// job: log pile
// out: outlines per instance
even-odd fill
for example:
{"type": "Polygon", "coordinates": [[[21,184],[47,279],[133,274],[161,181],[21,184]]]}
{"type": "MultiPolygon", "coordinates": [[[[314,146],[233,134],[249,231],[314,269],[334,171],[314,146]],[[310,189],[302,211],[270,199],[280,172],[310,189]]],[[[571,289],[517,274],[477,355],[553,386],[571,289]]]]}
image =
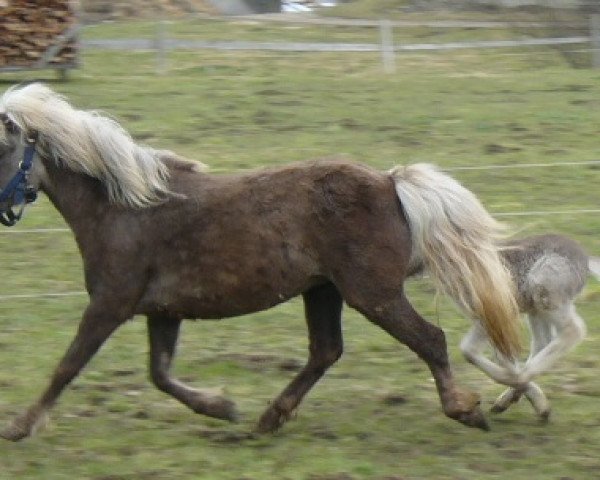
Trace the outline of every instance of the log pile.
{"type": "Polygon", "coordinates": [[[63,65],[73,65],[76,60],[76,44],[74,38],[63,43],[63,36],[69,33],[75,25],[77,20],[69,0],[0,0],[0,67],[20,67],[27,68],[43,66],[39,62],[44,62],[45,56],[57,50],[47,61],[49,66],[56,67],[63,65]]]}

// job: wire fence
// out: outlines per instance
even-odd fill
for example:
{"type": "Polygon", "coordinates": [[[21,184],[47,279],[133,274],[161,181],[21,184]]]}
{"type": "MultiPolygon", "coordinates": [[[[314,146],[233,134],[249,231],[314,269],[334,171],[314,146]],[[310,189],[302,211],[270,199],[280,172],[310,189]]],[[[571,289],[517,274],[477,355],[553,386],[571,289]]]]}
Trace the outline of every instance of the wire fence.
{"type": "MultiPolygon", "coordinates": [[[[448,167],[443,170],[450,172],[455,171],[496,170],[522,169],[564,167],[585,166],[596,166],[600,167],[600,160],[592,160],[588,161],[559,162],[543,163],[498,164],[492,165],[468,165],[448,167]]],[[[593,214],[600,213],[600,209],[583,207],[576,209],[554,210],[507,211],[509,212],[493,212],[493,216],[503,217],[510,216],[532,216],[555,215],[588,214],[593,214]]],[[[63,233],[70,232],[70,228],[56,227],[49,227],[45,228],[25,229],[0,229],[0,235],[37,234],[44,234],[63,233]]],[[[0,299],[4,298],[0,295],[0,299]]]]}

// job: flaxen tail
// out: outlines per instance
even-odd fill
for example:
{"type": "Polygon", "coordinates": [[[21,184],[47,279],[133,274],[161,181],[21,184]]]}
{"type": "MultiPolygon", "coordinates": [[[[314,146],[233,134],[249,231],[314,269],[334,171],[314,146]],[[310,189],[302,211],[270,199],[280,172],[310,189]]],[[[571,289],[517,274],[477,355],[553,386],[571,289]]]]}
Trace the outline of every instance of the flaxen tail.
{"type": "Polygon", "coordinates": [[[599,282],[600,280],[600,258],[598,257],[589,257],[589,261],[588,264],[590,272],[599,282]]]}
{"type": "Polygon", "coordinates": [[[412,239],[412,262],[423,263],[436,282],[438,289],[449,295],[471,317],[481,322],[490,340],[496,349],[509,358],[514,358],[520,350],[520,323],[518,306],[515,297],[515,288],[510,274],[499,256],[497,244],[502,235],[502,227],[484,208],[475,195],[449,176],[426,163],[395,167],[390,172],[395,182],[396,191],[410,227],[412,239]]]}

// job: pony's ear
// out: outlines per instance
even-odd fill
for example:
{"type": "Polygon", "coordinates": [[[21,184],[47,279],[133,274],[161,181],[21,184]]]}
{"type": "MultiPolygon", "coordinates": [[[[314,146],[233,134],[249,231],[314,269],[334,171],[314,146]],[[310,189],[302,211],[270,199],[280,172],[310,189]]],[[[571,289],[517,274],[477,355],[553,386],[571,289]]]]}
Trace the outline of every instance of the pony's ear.
{"type": "Polygon", "coordinates": [[[14,134],[18,133],[19,129],[17,125],[12,121],[6,113],[0,113],[0,120],[9,134],[14,134]]]}

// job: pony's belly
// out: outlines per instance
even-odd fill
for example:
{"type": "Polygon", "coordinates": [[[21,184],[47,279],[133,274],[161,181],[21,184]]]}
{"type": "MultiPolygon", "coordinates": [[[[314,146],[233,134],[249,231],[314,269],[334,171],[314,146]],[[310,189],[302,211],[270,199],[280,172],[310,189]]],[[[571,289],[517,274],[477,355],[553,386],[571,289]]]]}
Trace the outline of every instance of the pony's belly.
{"type": "Polygon", "coordinates": [[[286,285],[263,285],[258,279],[252,284],[247,284],[234,288],[212,288],[200,285],[193,289],[150,289],[138,304],[137,313],[144,314],[164,313],[182,318],[217,319],[237,316],[267,309],[296,296],[313,286],[323,282],[322,277],[307,278],[304,281],[286,285]]]}

